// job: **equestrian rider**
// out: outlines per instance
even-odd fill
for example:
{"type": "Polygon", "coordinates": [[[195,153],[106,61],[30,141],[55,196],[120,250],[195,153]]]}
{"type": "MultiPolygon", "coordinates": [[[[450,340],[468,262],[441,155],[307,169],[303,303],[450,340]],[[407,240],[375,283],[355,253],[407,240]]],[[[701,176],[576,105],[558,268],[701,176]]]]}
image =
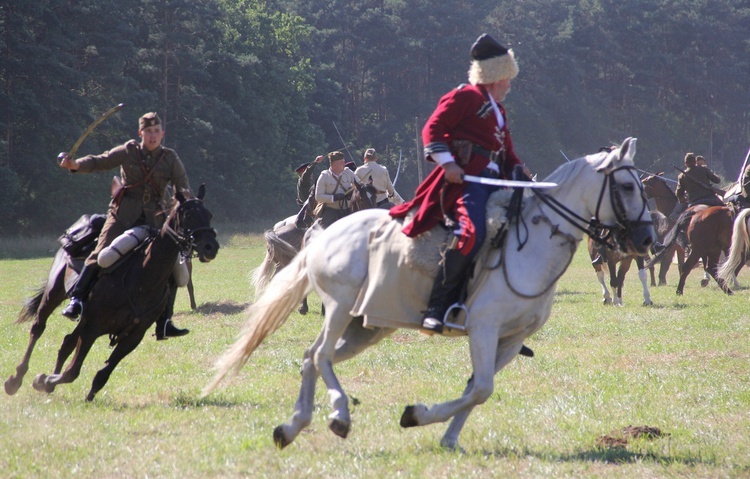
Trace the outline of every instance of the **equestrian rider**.
{"type": "Polygon", "coordinates": [[[370,182],[377,192],[376,201],[376,207],[388,209],[397,204],[402,204],[404,201],[395,189],[393,185],[386,167],[377,163],[379,158],[374,148],[369,148],[365,151],[364,158],[364,164],[356,169],[355,174],[364,184],[370,182]]]}
{"type": "Polygon", "coordinates": [[[351,197],[352,189],[358,180],[352,170],[345,166],[344,155],[341,151],[335,151],[328,154],[330,166],[327,170],[322,171],[317,180],[315,190],[315,199],[318,204],[316,210],[322,226],[326,228],[335,221],[349,214],[348,201],[351,197]]]}
{"type": "Polygon", "coordinates": [[[676,195],[681,205],[683,205],[682,212],[688,207],[700,204],[711,206],[724,206],[722,199],[717,196],[713,187],[712,183],[718,184],[721,180],[718,176],[705,166],[698,165],[695,154],[688,152],[684,158],[684,163],[686,170],[678,176],[676,191],[676,195]]]}
{"type": "Polygon", "coordinates": [[[313,223],[314,219],[312,212],[315,206],[313,174],[315,166],[326,158],[322,155],[319,155],[311,162],[304,163],[297,167],[296,171],[298,175],[297,190],[297,204],[301,207],[295,222],[296,226],[300,229],[304,229],[308,227],[313,223]]]}
{"type": "MultiPolygon", "coordinates": [[[[122,185],[118,188],[110,202],[106,220],[98,239],[97,246],[87,258],[76,283],[70,294],[70,303],[61,314],[74,320],[82,313],[83,303],[92,289],[99,272],[97,258],[101,250],[123,233],[134,226],[143,225],[160,228],[166,220],[164,202],[165,190],[170,182],[187,197],[193,196],[185,169],[176,152],[161,145],[165,132],[161,120],[154,111],[140,116],[138,134],[142,141],[131,140],[99,155],[90,155],[75,159],[62,152],[60,166],[74,173],[89,173],[110,170],[119,167],[122,185]]],[[[168,317],[162,316],[157,322],[157,339],[188,334],[189,330],[176,328],[168,317]]]]}
{"type": "Polygon", "coordinates": [[[405,234],[414,237],[443,222],[445,217],[454,235],[450,249],[445,251],[440,270],[434,282],[422,325],[423,330],[441,333],[447,308],[458,299],[473,260],[486,236],[486,203],[490,194],[499,187],[463,182],[463,173],[493,178],[509,178],[520,175],[519,168],[528,177],[530,172],[515,154],[503,107],[500,103],[510,90],[510,82],[518,74],[518,67],[512,50],[507,49],[487,34],[482,34],[471,47],[471,65],[468,74],[470,84],[462,84],[443,96],[422,130],[425,158],[440,165],[418,186],[414,200],[393,207],[390,211],[391,216],[403,219],[411,209],[417,208],[413,220],[402,229],[405,234]]]}

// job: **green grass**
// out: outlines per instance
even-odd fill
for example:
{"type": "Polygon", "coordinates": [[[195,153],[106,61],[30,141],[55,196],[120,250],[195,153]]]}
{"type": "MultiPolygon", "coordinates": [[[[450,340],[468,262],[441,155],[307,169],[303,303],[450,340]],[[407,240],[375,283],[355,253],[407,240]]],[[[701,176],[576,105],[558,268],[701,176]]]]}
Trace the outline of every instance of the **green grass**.
{"type": "MultiPolygon", "coordinates": [[[[397,423],[405,405],[416,402],[433,403],[457,398],[471,372],[466,339],[427,338],[413,331],[401,331],[353,360],[337,366],[338,376],[354,404],[352,429],[346,441],[335,436],[327,429],[328,401],[322,383],[318,386],[313,424],[282,452],[274,447],[271,435],[275,426],[289,419],[297,396],[302,353],[321,328],[321,316],[296,314],[256,352],[239,376],[203,401],[196,398],[212,375],[211,365],[235,338],[244,319],[241,310],[252,298],[249,274],[264,256],[261,236],[240,234],[225,238],[218,258],[210,264],[196,264],[194,274],[198,311],[190,311],[186,291],[179,292],[176,323],[191,330],[191,335],[158,343],[150,336],[119,366],[92,404],[84,401],[94,375],[111,353],[104,338],[94,346],[76,383],[60,386],[49,396],[37,392],[30,385],[35,374],[51,372],[61,340],[73,324],[56,312],[37,346],[24,384],[15,396],[0,395],[0,477],[166,477],[170,478],[237,477],[415,478],[558,477],[750,477],[750,305],[747,288],[727,297],[713,284],[701,289],[697,270],[689,277],[684,296],[675,296],[676,266],[669,274],[670,286],[652,289],[653,307],[642,307],[641,286],[633,269],[626,280],[625,307],[601,306],[600,289],[585,254],[580,251],[559,284],[552,316],[544,328],[526,342],[537,354],[533,359],[519,357],[497,375],[495,394],[472,413],[460,438],[466,454],[452,453],[438,448],[447,423],[404,430],[397,423]],[[622,448],[600,447],[599,437],[613,435],[628,425],[659,427],[663,437],[634,439],[622,448]]],[[[28,342],[28,326],[13,323],[25,297],[45,278],[52,257],[0,260],[0,370],[3,380],[12,373],[28,342]]],[[[319,299],[311,296],[311,311],[319,311],[319,299]]],[[[739,280],[750,285],[750,274],[742,273],[739,280]]]]}

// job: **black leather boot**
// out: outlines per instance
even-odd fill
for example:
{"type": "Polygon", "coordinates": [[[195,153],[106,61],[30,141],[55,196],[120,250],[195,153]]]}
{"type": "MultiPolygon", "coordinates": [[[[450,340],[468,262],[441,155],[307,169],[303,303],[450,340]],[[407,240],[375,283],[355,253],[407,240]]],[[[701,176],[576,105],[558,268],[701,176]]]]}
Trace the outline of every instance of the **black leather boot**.
{"type": "Polygon", "coordinates": [[[156,340],[162,340],[167,339],[171,337],[178,337],[186,335],[189,333],[189,329],[185,329],[177,328],[172,322],[171,318],[160,318],[156,324],[156,340]]]}
{"type": "Polygon", "coordinates": [[[443,262],[433,285],[427,309],[424,315],[422,325],[423,330],[439,333],[443,333],[444,317],[448,307],[457,301],[462,287],[472,263],[472,259],[465,256],[455,249],[446,250],[443,262]]]}
{"type": "Polygon", "coordinates": [[[62,312],[63,315],[73,320],[77,319],[82,312],[84,300],[87,298],[98,276],[100,268],[97,264],[93,264],[84,266],[80,273],[75,285],[71,293],[70,303],[62,312]]]}

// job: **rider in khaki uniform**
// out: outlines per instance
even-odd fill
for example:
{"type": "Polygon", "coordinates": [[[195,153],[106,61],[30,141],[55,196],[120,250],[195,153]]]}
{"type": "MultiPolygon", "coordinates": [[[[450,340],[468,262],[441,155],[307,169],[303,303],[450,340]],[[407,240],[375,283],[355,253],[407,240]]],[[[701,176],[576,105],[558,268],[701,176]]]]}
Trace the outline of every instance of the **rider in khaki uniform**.
{"type": "Polygon", "coordinates": [[[351,169],[345,167],[344,154],[338,150],[328,154],[330,165],[329,169],[322,171],[318,178],[315,190],[315,199],[320,209],[318,215],[322,226],[326,228],[334,222],[348,214],[348,201],[351,197],[351,190],[358,181],[351,169]]]}
{"type": "MultiPolygon", "coordinates": [[[[185,169],[175,151],[161,145],[165,132],[158,114],[152,112],[144,115],[139,119],[139,134],[142,142],[131,140],[100,155],[90,155],[75,160],[64,153],[60,166],[74,173],[88,173],[112,170],[119,166],[122,188],[113,188],[113,194],[121,190],[110,202],[106,221],[100,234],[96,248],[87,258],[71,295],[71,301],[62,314],[74,320],[81,314],[84,300],[92,288],[99,271],[97,261],[98,253],[125,231],[135,226],[144,225],[160,228],[166,220],[164,199],[166,188],[170,183],[187,197],[193,196],[185,169]]],[[[167,318],[161,326],[157,321],[157,338],[186,335],[188,331],[175,328],[167,318]]]]}
{"type": "Polygon", "coordinates": [[[368,148],[364,155],[364,164],[356,169],[355,174],[363,183],[370,183],[377,189],[376,206],[380,208],[390,209],[393,206],[405,202],[395,190],[386,167],[377,163],[378,156],[374,148],[368,148]]]}

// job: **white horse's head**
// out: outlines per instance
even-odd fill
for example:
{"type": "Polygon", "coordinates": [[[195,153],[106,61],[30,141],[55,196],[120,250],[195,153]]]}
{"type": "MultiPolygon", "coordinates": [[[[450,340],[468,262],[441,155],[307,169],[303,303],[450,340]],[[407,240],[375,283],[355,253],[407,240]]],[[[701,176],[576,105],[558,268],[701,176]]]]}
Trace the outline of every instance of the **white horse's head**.
{"type": "Polygon", "coordinates": [[[604,175],[603,183],[596,202],[593,206],[594,214],[590,224],[593,228],[605,231],[607,241],[615,243],[625,253],[646,254],[656,237],[643,186],[633,162],[636,150],[636,138],[627,138],[620,146],[585,157],[597,173],[604,175]]]}

